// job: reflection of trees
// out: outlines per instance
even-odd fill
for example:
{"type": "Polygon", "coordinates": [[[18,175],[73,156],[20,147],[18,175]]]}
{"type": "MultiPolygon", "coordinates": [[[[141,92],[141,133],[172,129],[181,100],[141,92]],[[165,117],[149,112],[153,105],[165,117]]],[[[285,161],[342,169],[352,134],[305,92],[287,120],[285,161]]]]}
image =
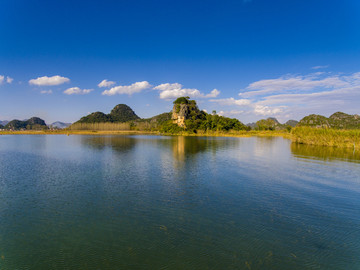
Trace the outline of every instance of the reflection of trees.
{"type": "Polygon", "coordinates": [[[192,157],[202,152],[208,152],[210,151],[215,153],[218,149],[235,148],[239,144],[240,140],[231,138],[223,138],[201,137],[190,137],[178,136],[171,139],[172,148],[174,159],[180,161],[184,161],[188,157],[192,157]]]}
{"type": "Polygon", "coordinates": [[[175,160],[183,161],[188,157],[193,157],[200,153],[210,151],[215,153],[219,149],[237,148],[240,140],[236,138],[203,137],[194,137],[180,136],[168,137],[146,136],[81,136],[81,142],[88,147],[100,150],[104,149],[108,147],[119,152],[131,150],[136,144],[140,143],[146,145],[151,145],[157,148],[161,148],[165,150],[171,149],[175,160]]]}
{"type": "Polygon", "coordinates": [[[360,161],[360,153],[357,149],[355,152],[353,148],[339,148],[324,146],[318,146],[293,143],[291,143],[291,150],[293,154],[298,157],[325,160],[330,160],[343,159],[353,161],[360,161]]]}
{"type": "Polygon", "coordinates": [[[99,150],[102,150],[106,148],[110,148],[114,150],[119,152],[128,151],[132,149],[136,144],[137,143],[137,139],[132,137],[126,136],[81,136],[81,143],[91,148],[99,150]]]}

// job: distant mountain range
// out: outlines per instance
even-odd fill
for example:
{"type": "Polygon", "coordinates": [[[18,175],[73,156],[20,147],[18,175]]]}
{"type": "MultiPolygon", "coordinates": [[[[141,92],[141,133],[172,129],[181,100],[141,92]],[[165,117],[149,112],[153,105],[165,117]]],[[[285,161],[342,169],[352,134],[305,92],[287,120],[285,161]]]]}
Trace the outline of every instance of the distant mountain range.
{"type": "Polygon", "coordinates": [[[44,120],[41,119],[37,117],[36,117],[29,118],[31,119],[20,121],[22,120],[13,120],[7,123],[4,127],[5,129],[12,130],[41,130],[46,129],[48,128],[44,120]]]}
{"type": "Polygon", "coordinates": [[[0,121],[0,129],[17,130],[39,130],[46,129],[50,128],[63,129],[71,125],[71,123],[66,123],[58,121],[53,123],[52,124],[48,126],[43,119],[36,117],[32,117],[32,118],[24,120],[15,120],[17,119],[10,121],[0,121]]]}
{"type": "Polygon", "coordinates": [[[62,129],[66,128],[72,124],[70,123],[66,123],[58,121],[55,122],[49,125],[49,128],[53,128],[62,129]]]}
{"type": "Polygon", "coordinates": [[[255,123],[249,123],[246,125],[252,128],[252,129],[267,130],[281,130],[294,127],[298,124],[298,121],[294,120],[288,120],[286,123],[282,124],[275,118],[273,117],[269,117],[269,118],[260,120],[255,123]]]}

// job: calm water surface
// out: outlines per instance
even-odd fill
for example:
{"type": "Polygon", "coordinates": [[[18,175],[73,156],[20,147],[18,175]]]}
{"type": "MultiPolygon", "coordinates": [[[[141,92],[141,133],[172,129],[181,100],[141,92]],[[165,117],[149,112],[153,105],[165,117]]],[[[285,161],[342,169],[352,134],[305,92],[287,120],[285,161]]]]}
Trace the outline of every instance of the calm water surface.
{"type": "Polygon", "coordinates": [[[0,136],[0,270],[28,269],[360,269],[360,157],[359,152],[295,145],[282,138],[221,138],[134,136],[0,136]]]}

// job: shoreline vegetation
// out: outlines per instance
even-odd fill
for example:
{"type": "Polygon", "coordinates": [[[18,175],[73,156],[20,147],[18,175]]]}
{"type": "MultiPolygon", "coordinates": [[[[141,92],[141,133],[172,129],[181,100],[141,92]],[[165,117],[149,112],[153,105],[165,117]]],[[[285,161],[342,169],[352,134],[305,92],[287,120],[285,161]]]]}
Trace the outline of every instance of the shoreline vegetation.
{"type": "Polygon", "coordinates": [[[23,121],[15,120],[9,122],[4,126],[0,127],[0,135],[12,135],[39,134],[54,135],[58,134],[73,135],[148,135],[197,136],[236,137],[246,137],[257,136],[270,137],[279,136],[289,139],[298,144],[315,145],[331,147],[337,147],[360,150],[360,115],[350,115],[340,112],[336,112],[328,118],[320,115],[313,114],[305,117],[301,121],[290,120],[283,124],[279,123],[276,118],[261,119],[255,123],[251,123],[246,125],[237,119],[222,116],[213,111],[211,114],[199,109],[195,101],[187,97],[180,97],[173,102],[173,111],[163,113],[147,119],[141,119],[127,104],[117,104],[110,113],[95,112],[83,117],[78,121],[63,129],[55,129],[48,126],[42,119],[35,117],[23,121]]]}
{"type": "Polygon", "coordinates": [[[250,137],[254,136],[265,137],[282,137],[288,139],[297,144],[324,146],[336,148],[351,148],[355,150],[360,150],[360,130],[340,130],[325,128],[297,127],[290,131],[286,130],[247,130],[235,131],[231,130],[226,132],[210,131],[197,131],[196,133],[184,131],[175,133],[170,133],[147,130],[134,130],[130,129],[114,130],[95,129],[81,130],[66,129],[56,130],[34,130],[12,131],[0,131],[0,135],[81,135],[148,135],[171,136],[192,136],[225,137],[250,137]]]}

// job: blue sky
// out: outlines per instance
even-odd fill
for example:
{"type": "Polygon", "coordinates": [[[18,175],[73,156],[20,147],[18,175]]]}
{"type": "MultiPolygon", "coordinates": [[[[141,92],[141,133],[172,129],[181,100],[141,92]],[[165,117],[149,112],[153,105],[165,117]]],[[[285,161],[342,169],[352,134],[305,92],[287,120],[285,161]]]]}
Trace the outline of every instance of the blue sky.
{"type": "Polygon", "coordinates": [[[140,117],[149,117],[172,109],[172,100],[181,95],[187,95],[197,100],[199,108],[237,118],[246,123],[269,117],[276,117],[281,121],[301,118],[311,113],[329,115],[337,111],[343,111],[351,114],[360,113],[360,0],[290,0],[183,1],[138,1],[134,0],[118,1],[36,1],[2,0],[0,14],[0,120],[23,119],[38,115],[49,123],[56,121],[73,122],[90,112],[101,111],[108,113],[116,104],[125,103],[132,107],[140,117]]]}

